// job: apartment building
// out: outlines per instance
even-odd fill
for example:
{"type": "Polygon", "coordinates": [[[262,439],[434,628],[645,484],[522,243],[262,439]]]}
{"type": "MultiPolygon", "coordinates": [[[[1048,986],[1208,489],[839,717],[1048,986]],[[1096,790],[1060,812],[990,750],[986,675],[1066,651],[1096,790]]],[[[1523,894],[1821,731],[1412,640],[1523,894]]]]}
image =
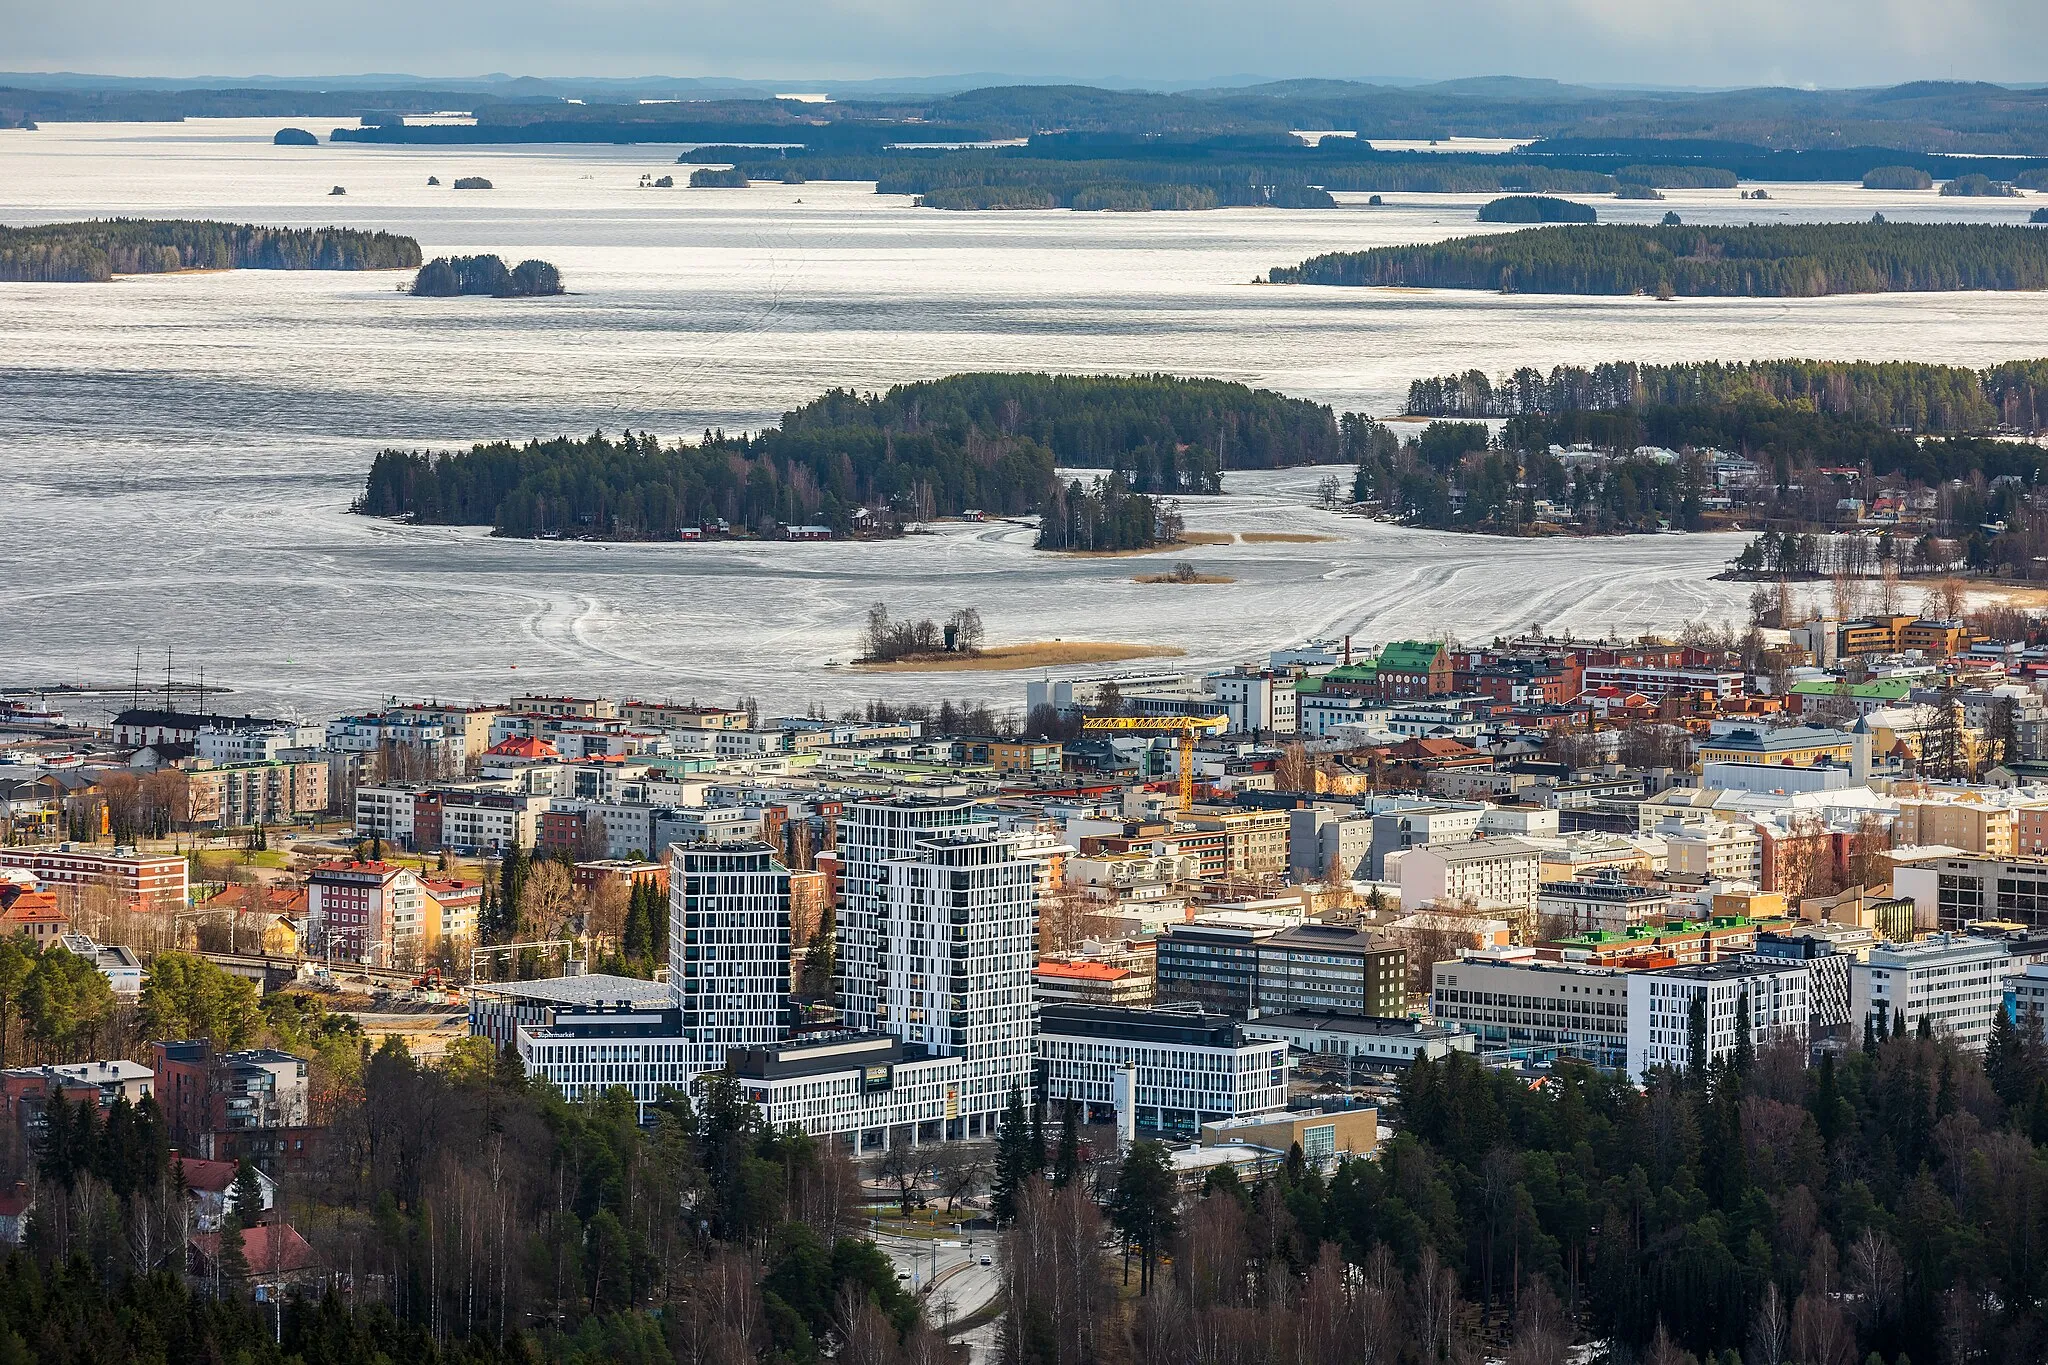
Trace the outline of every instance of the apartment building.
{"type": "Polygon", "coordinates": [[[315,869],[307,880],[307,914],[313,953],[381,967],[415,963],[423,949],[427,895],[425,886],[412,870],[382,862],[331,863],[315,869]]]}
{"type": "Polygon", "coordinates": [[[1755,827],[1747,823],[1705,819],[1684,821],[1664,820],[1652,831],[1666,842],[1666,880],[1703,885],[1710,882],[1741,882],[1758,886],[1763,878],[1763,843],[1755,827]]]}
{"type": "Polygon", "coordinates": [[[183,857],[168,855],[140,855],[129,849],[95,851],[85,846],[66,843],[50,846],[26,847],[0,847],[0,868],[22,868],[49,888],[81,888],[95,885],[111,888],[130,910],[166,912],[186,909],[189,900],[188,863],[183,857]]]}
{"type": "Polygon", "coordinates": [[[1745,1023],[1753,1046],[1760,1047],[1785,1039],[1804,1044],[1809,1037],[1810,1015],[1809,973],[1805,963],[1788,959],[1751,959],[1637,971],[1627,977],[1628,1074],[1640,1083],[1653,1068],[1710,1064],[1734,1052],[1745,1023]],[[1692,1056],[1691,1017],[1696,1002],[1703,1010],[1706,1033],[1704,1058],[1692,1056]]]}
{"type": "Polygon", "coordinates": [[[321,814],[328,809],[330,766],[323,760],[302,762],[262,761],[220,767],[187,769],[183,775],[186,792],[185,822],[189,828],[241,828],[255,825],[289,823],[300,817],[321,814]]]}
{"type": "Polygon", "coordinates": [[[761,1046],[778,1041],[786,1031],[789,1014],[790,903],[789,872],[766,842],[679,845],[671,853],[668,881],[670,904],[670,973],[684,1046],[681,1057],[687,1077],[724,1067],[729,1050],[761,1046]]]}
{"type": "Polygon", "coordinates": [[[1530,949],[1506,949],[1475,953],[1435,964],[1431,993],[1431,1013],[1438,1021],[1472,1032],[1485,1050],[1568,1056],[1608,1069],[1625,1066],[1628,1055],[1628,975],[1618,969],[1538,961],[1530,949]]]}
{"type": "Polygon", "coordinates": [[[922,837],[909,852],[883,862],[877,884],[883,916],[878,944],[877,1029],[932,1054],[964,1058],[954,1117],[964,1122],[964,1137],[990,1135],[1011,1089],[1032,1089],[1036,1008],[1032,985],[1037,956],[1037,884],[1034,864],[1017,856],[1014,843],[983,826],[922,837]]]}
{"type": "Polygon", "coordinates": [[[1256,943],[1256,1001],[1260,1013],[1322,1013],[1393,1018],[1406,1008],[1407,950],[1387,937],[1346,926],[1311,922],[1286,929],[1256,943]]]}
{"type": "Polygon", "coordinates": [[[1356,1067],[1389,1071],[1403,1071],[1418,1058],[1441,1060],[1456,1052],[1471,1054],[1476,1050],[1476,1036],[1469,1031],[1402,1017],[1382,1017],[1303,1013],[1261,1014],[1243,1025],[1245,1037],[1286,1042],[1293,1048],[1323,1058],[1343,1058],[1356,1067]]]}
{"type": "Polygon", "coordinates": [[[1183,816],[1181,823],[1200,833],[1219,833],[1223,836],[1224,872],[1232,875],[1249,876],[1284,873],[1289,867],[1290,813],[1284,810],[1198,809],[1183,816]]]}
{"type": "Polygon", "coordinates": [[[1619,932],[1671,914],[1675,900],[1665,887],[1632,881],[1619,869],[1596,868],[1580,878],[1540,882],[1535,909],[1546,921],[1561,920],[1573,932],[1619,932]]]}
{"type": "Polygon", "coordinates": [[[628,699],[618,706],[618,717],[630,725],[660,729],[682,729],[720,731],[750,729],[749,715],[746,710],[628,699]]]}
{"type": "Polygon", "coordinates": [[[199,731],[193,743],[194,756],[205,763],[217,766],[280,762],[290,750],[317,750],[325,743],[326,727],[322,725],[277,722],[259,727],[233,727],[209,726],[199,731]]]}
{"type": "Polygon", "coordinates": [[[1625,693],[1638,693],[1654,701],[1673,694],[1703,694],[1722,699],[1739,698],[1745,694],[1746,676],[1737,670],[1610,664],[1589,664],[1584,669],[1582,683],[1586,692],[1611,687],[1625,693]]]}
{"type": "Polygon", "coordinates": [[[1287,1042],[1249,1038],[1236,1020],[1187,1008],[1128,1009],[1079,1005],[1047,1005],[1040,1015],[1038,1047],[1047,1102],[1078,1101],[1092,1112],[1113,1111],[1121,1105],[1133,1110],[1138,1124],[1163,1133],[1194,1133],[1204,1123],[1285,1108],[1290,1062],[1287,1042]]]}
{"type": "Polygon", "coordinates": [[[1400,875],[1403,907],[1468,905],[1480,912],[1533,909],[1537,899],[1540,856],[1537,848],[1516,838],[1503,837],[1474,840],[1463,844],[1434,844],[1410,849],[1401,856],[1400,875]]]}
{"type": "MultiPolygon", "coordinates": [[[[2018,808],[1973,792],[1962,792],[1940,800],[1901,800],[1892,830],[1895,844],[1902,846],[1940,845],[1991,858],[2007,858],[2018,852],[2018,808]]],[[[2039,828],[2042,816],[2048,816],[2048,802],[2034,806],[2038,818],[2029,827],[2039,828]]]]}
{"type": "Polygon", "coordinates": [[[1952,1036],[1965,1050],[1980,1051],[1988,1044],[1995,1015],[2003,1007],[2008,958],[2005,943],[1996,939],[1942,934],[1909,944],[1886,943],[1872,949],[1866,959],[1851,966],[1851,1006],[1852,1028],[1867,1021],[1872,1029],[1890,1034],[1902,1019],[1907,1033],[1917,1032],[1924,1019],[1934,1033],[1952,1036]]]}
{"type": "Polygon", "coordinates": [[[908,798],[853,801],[846,804],[837,831],[841,886],[838,916],[837,990],[842,1016],[850,1029],[857,1032],[879,1032],[879,992],[882,956],[887,932],[883,867],[888,861],[911,854],[921,839],[946,832],[971,832],[987,822],[970,798],[908,798]]]}

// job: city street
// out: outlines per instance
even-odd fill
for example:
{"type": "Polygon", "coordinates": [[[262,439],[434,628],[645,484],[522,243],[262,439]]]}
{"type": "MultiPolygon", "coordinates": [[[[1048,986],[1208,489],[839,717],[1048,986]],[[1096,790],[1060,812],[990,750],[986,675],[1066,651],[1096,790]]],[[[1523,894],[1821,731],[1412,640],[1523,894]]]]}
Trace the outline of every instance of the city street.
{"type": "MultiPolygon", "coordinates": [[[[871,1234],[898,1270],[910,1276],[903,1282],[920,1295],[930,1320],[941,1328],[977,1313],[994,1300],[1000,1289],[1000,1279],[993,1261],[996,1251],[996,1236],[987,1232],[966,1234],[956,1239],[908,1238],[880,1232],[871,1234]],[[991,1265],[981,1265],[984,1256],[991,1260],[991,1265]]],[[[984,1327],[963,1336],[973,1350],[972,1361],[986,1360],[993,1344],[992,1328],[984,1327]]]]}

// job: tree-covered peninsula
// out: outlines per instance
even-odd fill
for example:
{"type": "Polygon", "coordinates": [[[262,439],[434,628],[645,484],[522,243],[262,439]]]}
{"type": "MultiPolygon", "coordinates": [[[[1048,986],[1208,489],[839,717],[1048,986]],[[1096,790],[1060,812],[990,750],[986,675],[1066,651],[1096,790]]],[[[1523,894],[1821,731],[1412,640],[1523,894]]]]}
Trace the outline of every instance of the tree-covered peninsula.
{"type": "Polygon", "coordinates": [[[422,256],[416,241],[406,236],[342,228],[292,229],[196,220],[107,219],[19,228],[0,227],[0,282],[104,282],[119,274],[148,274],[220,269],[362,270],[418,267],[422,256]]]}
{"type": "Polygon", "coordinates": [[[779,425],[752,436],[707,432],[699,441],[664,444],[647,434],[479,445],[465,452],[383,451],[374,460],[357,512],[430,524],[485,525],[504,536],[570,536],[620,540],[674,540],[724,527],[733,534],[774,535],[780,527],[818,525],[848,537],[889,535],[934,517],[975,511],[1006,516],[1058,510],[1062,529],[1051,541],[1077,540],[1094,549],[1142,548],[1152,542],[1131,528],[1170,528],[1163,496],[1218,492],[1224,468],[1260,468],[1335,461],[1343,451],[1331,409],[1243,385],[1163,376],[1075,377],[1038,374],[965,374],[870,395],[838,389],[784,415],[779,425]],[[1108,469],[1117,498],[1092,512],[1055,475],[1057,466],[1108,469]]]}
{"type": "Polygon", "coordinates": [[[1845,293],[2036,289],[2048,287],[2048,236],[2018,225],[1865,223],[1730,227],[1606,225],[1561,227],[1319,256],[1292,267],[1275,267],[1268,276],[1272,283],[1379,285],[1603,295],[1809,297],[1845,293]]]}

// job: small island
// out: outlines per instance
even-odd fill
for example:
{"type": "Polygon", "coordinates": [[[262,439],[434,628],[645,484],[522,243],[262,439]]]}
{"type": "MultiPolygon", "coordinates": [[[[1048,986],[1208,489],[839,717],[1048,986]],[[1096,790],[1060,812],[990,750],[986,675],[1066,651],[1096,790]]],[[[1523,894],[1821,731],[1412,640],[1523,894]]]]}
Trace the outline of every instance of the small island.
{"type": "Polygon", "coordinates": [[[422,256],[417,242],[409,237],[344,228],[290,229],[199,220],[108,219],[20,228],[0,227],[0,281],[53,282],[104,282],[120,274],[156,274],[195,270],[260,269],[301,270],[374,270],[418,267],[422,256]]]}
{"type": "MultiPolygon", "coordinates": [[[[1478,221],[1494,223],[1566,223],[1589,224],[1597,221],[1597,211],[1591,206],[1551,196],[1537,195],[1512,195],[1492,200],[1478,210],[1478,221]]],[[[1650,196],[1662,198],[1653,190],[1649,190],[1650,196]]],[[[1635,188],[1648,190],[1647,185],[1635,188]]],[[[1622,186],[1614,192],[1619,196],[1622,186]]]]}
{"type": "Polygon", "coordinates": [[[2019,197],[2022,191],[2012,183],[1996,180],[1979,172],[1956,177],[1945,182],[1938,193],[1945,197],[2019,197]]]}
{"type": "Polygon", "coordinates": [[[1624,181],[1618,183],[1612,197],[1621,200],[1663,200],[1665,196],[1656,187],[1645,184],[1624,181]]]}
{"type": "Polygon", "coordinates": [[[749,188],[751,183],[746,174],[736,167],[720,168],[699,168],[691,173],[688,182],[689,188],[749,188]]]}
{"type": "Polygon", "coordinates": [[[458,190],[489,190],[495,188],[489,179],[479,176],[456,177],[451,187],[458,190]]]}
{"type": "Polygon", "coordinates": [[[552,264],[532,258],[509,270],[501,257],[494,254],[462,257],[437,257],[422,267],[408,292],[421,297],[483,296],[496,297],[533,297],[559,295],[565,292],[558,269],[552,264]]]}
{"type": "Polygon", "coordinates": [[[334,185],[329,192],[330,197],[335,196],[344,196],[347,192],[345,187],[340,185],[334,185]]]}
{"type": "Polygon", "coordinates": [[[2029,219],[2029,223],[2040,224],[2048,223],[2048,208],[2038,208],[2032,212],[2029,219]]]}
{"type": "Polygon", "coordinates": [[[1566,226],[1320,256],[1269,272],[1269,282],[1353,286],[1396,286],[1598,295],[1639,294],[1663,297],[1813,297],[1850,293],[2048,289],[2048,237],[2016,225],[1874,223],[1734,227],[1618,225],[1566,226]]]}
{"type": "Polygon", "coordinates": [[[280,146],[318,146],[318,137],[311,132],[297,127],[281,128],[274,136],[272,144],[280,146]]]}
{"type": "Polygon", "coordinates": [[[439,180],[438,176],[430,175],[427,179],[427,186],[434,187],[440,186],[442,182],[439,180]]]}
{"type": "Polygon", "coordinates": [[[1862,178],[1862,185],[1864,189],[1883,190],[1925,191],[1932,188],[1932,178],[1927,172],[1916,167],[1892,165],[1876,167],[1866,172],[1862,178]]]}
{"type": "Polygon", "coordinates": [[[1148,585],[1218,585],[1235,583],[1235,578],[1227,575],[1201,573],[1192,562],[1181,561],[1174,564],[1171,569],[1163,573],[1133,576],[1133,582],[1148,585]]]}

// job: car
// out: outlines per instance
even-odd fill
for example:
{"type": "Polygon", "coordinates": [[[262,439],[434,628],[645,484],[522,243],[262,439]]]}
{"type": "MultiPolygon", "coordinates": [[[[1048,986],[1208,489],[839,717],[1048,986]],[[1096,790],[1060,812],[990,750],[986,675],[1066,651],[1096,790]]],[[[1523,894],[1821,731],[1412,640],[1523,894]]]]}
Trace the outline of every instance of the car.
{"type": "Polygon", "coordinates": [[[910,1271],[899,1270],[896,1274],[897,1280],[905,1280],[910,1278],[910,1271]]]}
{"type": "Polygon", "coordinates": [[[979,1260],[979,1264],[984,1267],[992,1266],[992,1257],[984,1255],[979,1260]]]}

